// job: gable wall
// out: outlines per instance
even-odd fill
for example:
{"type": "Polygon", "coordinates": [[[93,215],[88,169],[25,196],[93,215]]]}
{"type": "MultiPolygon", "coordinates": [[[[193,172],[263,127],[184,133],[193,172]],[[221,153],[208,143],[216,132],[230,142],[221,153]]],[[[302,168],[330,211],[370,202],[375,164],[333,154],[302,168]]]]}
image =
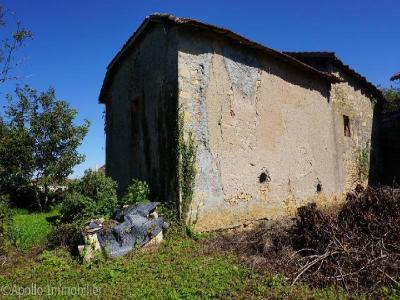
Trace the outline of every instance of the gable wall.
{"type": "Polygon", "coordinates": [[[118,182],[118,195],[122,196],[133,177],[145,181],[149,184],[153,198],[162,201],[170,200],[176,198],[176,165],[175,140],[177,104],[176,99],[177,55],[174,30],[161,24],[152,24],[148,30],[119,64],[113,78],[106,106],[106,170],[108,175],[118,182]]]}
{"type": "Polygon", "coordinates": [[[232,226],[262,218],[275,218],[291,212],[303,201],[315,197],[318,183],[322,184],[322,193],[329,196],[341,193],[341,178],[336,170],[340,159],[336,151],[334,113],[329,98],[330,85],[320,79],[299,71],[274,59],[233,44],[220,38],[200,32],[179,30],[178,74],[179,102],[185,110],[185,131],[193,133],[197,146],[196,177],[192,207],[191,221],[199,231],[232,226]],[[259,177],[263,173],[267,174],[267,182],[260,183],[259,177]]]}
{"type": "Polygon", "coordinates": [[[338,186],[345,192],[352,190],[359,183],[367,184],[369,178],[359,172],[369,172],[369,165],[363,168],[360,160],[360,156],[363,152],[369,155],[371,147],[371,136],[374,114],[374,106],[372,97],[367,95],[365,88],[351,77],[336,67],[332,67],[333,72],[338,76],[344,80],[344,82],[333,85],[331,95],[334,118],[335,129],[337,140],[336,144],[337,152],[342,159],[338,161],[338,169],[340,181],[338,186]],[[351,137],[344,136],[344,126],[343,115],[349,116],[350,123],[351,137]],[[368,166],[368,170],[364,169],[368,166]]]}

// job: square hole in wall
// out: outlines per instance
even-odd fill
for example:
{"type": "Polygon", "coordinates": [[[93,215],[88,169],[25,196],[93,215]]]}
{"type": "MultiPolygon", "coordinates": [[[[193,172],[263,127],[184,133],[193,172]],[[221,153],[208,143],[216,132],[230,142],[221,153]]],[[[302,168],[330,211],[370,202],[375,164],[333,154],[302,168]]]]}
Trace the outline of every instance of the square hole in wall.
{"type": "Polygon", "coordinates": [[[350,120],[348,116],[344,115],[343,115],[344,131],[344,136],[351,137],[350,122],[350,120]]]}

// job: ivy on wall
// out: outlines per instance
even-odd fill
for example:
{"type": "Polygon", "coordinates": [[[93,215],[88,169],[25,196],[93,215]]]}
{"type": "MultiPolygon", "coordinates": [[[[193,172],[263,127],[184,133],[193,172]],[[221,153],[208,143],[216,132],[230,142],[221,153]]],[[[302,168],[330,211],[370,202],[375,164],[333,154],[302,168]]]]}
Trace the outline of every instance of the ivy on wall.
{"type": "Polygon", "coordinates": [[[196,154],[197,148],[194,139],[192,131],[187,132],[185,139],[184,122],[184,114],[182,110],[183,109],[179,109],[178,116],[178,171],[179,197],[179,204],[178,204],[180,216],[180,219],[183,223],[187,221],[193,196],[193,192],[196,174],[196,154]]]}
{"type": "Polygon", "coordinates": [[[365,145],[365,146],[359,149],[358,150],[358,158],[357,156],[358,162],[358,173],[359,179],[362,183],[368,179],[370,166],[370,152],[371,148],[370,146],[370,142],[368,141],[365,145]]]}

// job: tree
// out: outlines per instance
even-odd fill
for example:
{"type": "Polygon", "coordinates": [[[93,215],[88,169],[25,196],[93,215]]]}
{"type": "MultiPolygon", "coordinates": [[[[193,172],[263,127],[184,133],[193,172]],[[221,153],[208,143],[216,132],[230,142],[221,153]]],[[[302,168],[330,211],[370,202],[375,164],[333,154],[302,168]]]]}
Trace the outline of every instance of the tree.
{"type": "MultiPolygon", "coordinates": [[[[14,107],[10,105],[6,112],[7,120],[4,120],[0,115],[0,194],[16,193],[23,187],[29,185],[32,174],[33,162],[32,141],[27,129],[27,125],[29,108],[29,104],[26,99],[22,99],[18,103],[14,103],[14,107]]],[[[9,101],[11,100],[8,96],[9,101]]]]}
{"type": "Polygon", "coordinates": [[[20,189],[29,185],[30,184],[31,172],[33,164],[32,149],[32,144],[28,133],[25,128],[18,128],[1,125],[0,132],[0,194],[5,194],[18,193],[20,189]]]}
{"type": "Polygon", "coordinates": [[[24,88],[16,87],[17,101],[12,96],[8,96],[8,103],[3,121],[3,134],[0,141],[0,176],[3,182],[7,183],[9,188],[13,188],[19,184],[14,178],[21,178],[22,183],[28,178],[33,181],[36,193],[36,199],[38,206],[42,209],[47,208],[49,197],[49,188],[53,185],[62,184],[72,172],[73,167],[84,160],[84,155],[79,154],[78,149],[89,128],[89,121],[85,120],[81,125],[73,124],[78,112],[70,107],[66,101],[57,100],[53,89],[40,93],[26,85],[24,88]],[[43,197],[38,194],[41,189],[43,197]],[[6,151],[11,148],[15,151],[6,151]]]}
{"type": "Polygon", "coordinates": [[[15,13],[7,10],[0,3],[0,28],[2,28],[1,32],[0,55],[0,84],[1,84],[8,80],[12,79],[16,79],[19,77],[15,74],[13,74],[15,69],[19,64],[19,62],[15,60],[16,52],[21,48],[22,48],[26,41],[32,38],[33,36],[32,32],[24,27],[22,25],[21,21],[17,18],[15,13]]]}

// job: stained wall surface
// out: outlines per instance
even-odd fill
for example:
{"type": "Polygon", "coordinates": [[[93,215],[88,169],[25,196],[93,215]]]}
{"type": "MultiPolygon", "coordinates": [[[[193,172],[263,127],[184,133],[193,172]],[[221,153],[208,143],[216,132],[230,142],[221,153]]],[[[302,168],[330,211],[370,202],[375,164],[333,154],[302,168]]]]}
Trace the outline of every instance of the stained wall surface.
{"type": "Polygon", "coordinates": [[[292,214],[303,203],[320,198],[330,199],[339,198],[359,182],[366,181],[361,175],[359,158],[362,151],[368,151],[373,123],[373,104],[361,85],[339,69],[329,68],[345,82],[332,85],[324,79],[216,34],[199,29],[154,22],[119,62],[111,79],[106,102],[106,173],[118,182],[120,197],[134,177],[149,183],[154,200],[177,202],[180,194],[178,175],[179,161],[177,153],[178,111],[183,113],[184,140],[192,134],[196,147],[196,176],[189,220],[197,230],[209,230],[229,227],[264,218],[270,219],[292,214]],[[350,136],[344,135],[344,116],[349,118],[350,136]]]}
{"type": "Polygon", "coordinates": [[[327,197],[341,196],[353,183],[352,167],[355,162],[354,149],[361,147],[367,142],[371,127],[371,106],[368,99],[347,83],[338,84],[332,91],[329,83],[265,55],[205,32],[187,31],[180,29],[178,36],[178,100],[185,112],[185,131],[194,135],[197,146],[196,177],[190,220],[199,231],[233,226],[262,218],[275,218],[293,212],[294,208],[308,200],[323,195],[327,197]],[[345,137],[343,130],[343,113],[348,115],[352,129],[352,137],[345,137]]]}
{"type": "Polygon", "coordinates": [[[175,142],[177,103],[176,99],[177,77],[177,54],[174,29],[160,23],[151,25],[147,33],[141,36],[141,40],[137,42],[137,46],[132,49],[118,65],[112,79],[106,104],[106,173],[118,182],[118,193],[121,197],[133,178],[144,180],[149,184],[153,198],[162,201],[175,201],[176,195],[176,163],[175,142]]]}
{"type": "Polygon", "coordinates": [[[353,189],[358,183],[367,184],[369,169],[368,159],[371,151],[371,138],[374,114],[374,106],[377,100],[368,95],[363,87],[340,69],[333,67],[334,72],[345,81],[344,82],[333,85],[331,93],[332,105],[334,113],[334,118],[336,142],[336,149],[338,156],[342,158],[338,160],[338,174],[340,190],[347,192],[353,189]],[[350,125],[350,136],[344,136],[344,116],[348,117],[350,125]]]}

